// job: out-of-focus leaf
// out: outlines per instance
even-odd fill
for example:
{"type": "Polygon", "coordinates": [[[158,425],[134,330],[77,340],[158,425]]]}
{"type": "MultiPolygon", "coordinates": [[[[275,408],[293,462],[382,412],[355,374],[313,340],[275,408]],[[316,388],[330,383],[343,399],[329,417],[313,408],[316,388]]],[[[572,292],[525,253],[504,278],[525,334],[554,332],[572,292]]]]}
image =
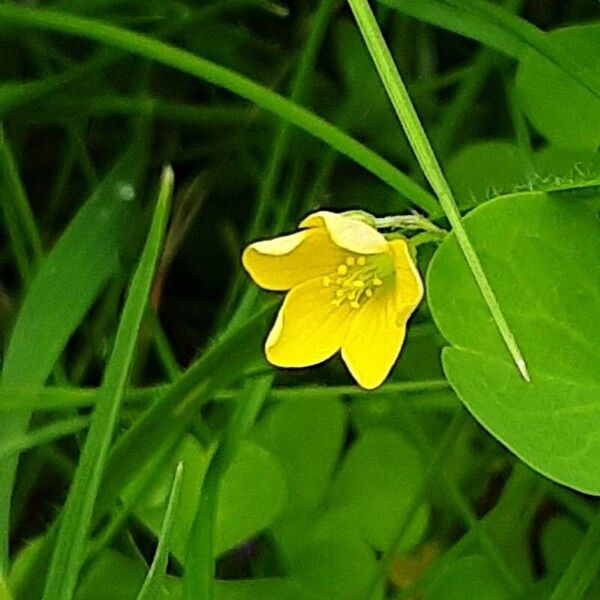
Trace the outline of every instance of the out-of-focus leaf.
{"type": "MultiPolygon", "coordinates": [[[[596,150],[600,145],[600,99],[584,88],[576,81],[541,57],[537,52],[529,51],[523,59],[516,74],[516,83],[519,101],[526,115],[539,132],[556,145],[563,148],[596,150]]],[[[549,36],[549,41],[566,52],[583,68],[600,75],[600,24],[590,24],[569,27],[552,32],[549,36]]]]}
{"type": "Polygon", "coordinates": [[[443,573],[438,576],[427,590],[424,597],[425,600],[465,600],[469,598],[475,598],[483,600],[508,600],[511,596],[504,588],[501,581],[499,581],[487,559],[479,555],[471,555],[460,558],[446,569],[443,573]]]}
{"type": "MultiPolygon", "coordinates": [[[[245,442],[222,480],[216,523],[215,551],[219,554],[234,547],[256,535],[271,524],[283,506],[287,493],[284,476],[278,462],[268,451],[253,443],[245,442]]],[[[183,563],[185,559],[185,551],[203,480],[212,451],[204,451],[194,439],[188,436],[184,440],[172,458],[172,464],[164,469],[156,485],[147,495],[145,503],[135,514],[157,535],[160,530],[161,521],[168,492],[173,465],[179,461],[183,463],[183,473],[181,486],[179,514],[172,533],[172,553],[183,563]]]]}
{"type": "Polygon", "coordinates": [[[339,455],[344,437],[346,416],[344,408],[339,400],[330,398],[306,398],[278,404],[270,409],[264,418],[255,428],[255,439],[275,456],[281,464],[285,474],[291,499],[304,505],[309,508],[316,508],[328,484],[339,455]]]}
{"type": "Polygon", "coordinates": [[[412,518],[411,525],[398,547],[393,549],[407,550],[419,542],[428,522],[428,508],[423,504],[414,515],[407,515],[413,494],[422,485],[424,470],[423,460],[418,450],[400,434],[383,429],[372,429],[363,433],[349,450],[331,488],[328,498],[328,504],[333,510],[341,512],[361,533],[373,548],[384,551],[390,550],[400,525],[405,518],[412,518]]]}

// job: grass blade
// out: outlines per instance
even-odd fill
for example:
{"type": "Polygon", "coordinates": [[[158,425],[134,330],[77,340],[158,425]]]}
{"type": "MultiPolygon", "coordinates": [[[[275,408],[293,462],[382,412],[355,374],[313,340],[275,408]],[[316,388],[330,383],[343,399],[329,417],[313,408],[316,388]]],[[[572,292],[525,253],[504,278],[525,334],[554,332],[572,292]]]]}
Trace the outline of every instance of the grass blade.
{"type": "Polygon", "coordinates": [[[155,39],[121,28],[93,20],[55,11],[22,8],[0,3],[0,23],[8,23],[13,27],[21,26],[52,31],[94,40],[171,67],[228,90],[306,131],[350,158],[371,172],[430,215],[439,215],[439,207],[429,193],[383,158],[353,138],[318,116],[293,102],[227,68],[155,39]]]}
{"type": "Polygon", "coordinates": [[[451,5],[443,0],[429,0],[425,2],[417,2],[413,0],[377,0],[382,4],[419,20],[473,39],[500,52],[518,60],[527,50],[527,45],[522,41],[503,28],[492,24],[482,15],[451,5]]]}
{"type": "Polygon", "coordinates": [[[568,48],[561,48],[549,41],[546,33],[524,19],[488,2],[480,0],[445,0],[446,3],[466,10],[485,19],[487,23],[499,28],[520,41],[530,49],[538,53],[600,100],[600,78],[597,73],[583,66],[571,57],[568,48]]]}
{"type": "Polygon", "coordinates": [[[115,428],[134,354],[138,332],[147,303],[165,232],[173,186],[173,173],[169,167],[163,173],[156,209],[149,233],[125,303],[114,345],[106,370],[97,405],[93,415],[89,431],[64,509],[62,513],[56,543],[51,561],[44,594],[45,600],[68,600],[73,597],[80,569],[84,558],[85,548],[95,502],[115,428]]]}
{"type": "Polygon", "coordinates": [[[0,444],[0,460],[5,460],[13,455],[40,445],[46,444],[66,436],[80,432],[87,427],[90,418],[83,416],[66,419],[62,419],[18,436],[13,437],[6,441],[0,444]]]}
{"type": "Polygon", "coordinates": [[[194,600],[199,597],[208,600],[214,599],[215,558],[214,553],[214,534],[221,481],[226,471],[237,454],[241,442],[252,426],[271,388],[273,381],[273,374],[249,379],[240,393],[240,398],[223,440],[218,447],[206,473],[202,486],[200,498],[187,548],[186,565],[183,580],[183,600],[194,600]]]}
{"type": "Polygon", "coordinates": [[[504,342],[523,378],[529,382],[529,376],[525,362],[512,332],[504,316],[475,251],[464,228],[457,205],[407,91],[367,0],[348,0],[377,70],[413,150],[424,173],[438,197],[441,205],[452,227],[458,242],[504,342]]]}
{"type": "Polygon", "coordinates": [[[39,234],[12,151],[2,129],[0,127],[0,192],[3,197],[3,202],[6,223],[17,261],[21,277],[24,283],[29,283],[32,268],[42,259],[42,246],[39,234]]]}
{"type": "Polygon", "coordinates": [[[158,598],[166,570],[170,548],[171,537],[180,495],[183,467],[181,462],[177,465],[163,521],[158,545],[150,568],[148,572],[142,588],[137,596],[137,600],[152,600],[158,598]]]}
{"type": "MultiPolygon", "coordinates": [[[[15,324],[5,356],[2,374],[3,385],[14,386],[40,387],[45,383],[64,347],[109,279],[120,270],[118,253],[128,233],[128,228],[136,211],[136,202],[124,201],[123,186],[134,190],[144,161],[146,142],[140,138],[123,156],[79,212],[42,264],[28,291],[15,324]]],[[[6,572],[8,565],[8,541],[10,502],[17,457],[13,457],[0,463],[0,573],[6,572]]],[[[28,411],[6,416],[0,422],[0,439],[7,439],[25,432],[29,420],[28,411]]]]}

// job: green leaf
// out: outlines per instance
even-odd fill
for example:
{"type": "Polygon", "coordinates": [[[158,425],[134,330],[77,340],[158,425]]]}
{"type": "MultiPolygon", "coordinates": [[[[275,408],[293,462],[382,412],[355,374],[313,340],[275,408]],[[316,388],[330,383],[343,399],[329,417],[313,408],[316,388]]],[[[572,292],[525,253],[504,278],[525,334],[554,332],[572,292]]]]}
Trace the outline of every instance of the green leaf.
{"type": "Polygon", "coordinates": [[[456,6],[452,6],[442,0],[429,0],[425,2],[416,2],[412,0],[379,0],[380,3],[420,20],[476,40],[514,58],[518,58],[527,50],[527,45],[520,39],[504,28],[491,22],[482,15],[456,6]]]}
{"type": "Polygon", "coordinates": [[[79,573],[83,564],[85,549],[95,503],[108,454],[116,426],[132,363],[139,329],[147,305],[155,270],[161,251],[169,213],[170,201],[173,189],[173,172],[168,166],[163,173],[155,212],[139,263],[132,280],[122,313],[113,348],[105,371],[104,378],[89,430],[65,505],[62,511],[53,555],[50,563],[44,595],[45,600],[67,600],[73,597],[79,573]]]}
{"type": "MultiPolygon", "coordinates": [[[[94,562],[84,578],[75,596],[75,600],[106,600],[109,596],[111,600],[134,600],[138,591],[144,580],[145,572],[145,567],[142,562],[128,557],[110,549],[103,552],[94,562]]],[[[161,589],[152,599],[157,600],[167,600],[177,597],[170,591],[175,591],[178,586],[177,580],[170,579],[168,589],[161,589]]]]}
{"type": "MultiPolygon", "coordinates": [[[[517,95],[523,110],[536,129],[554,144],[564,148],[596,150],[600,143],[600,99],[582,86],[570,76],[550,63],[539,54],[532,50],[525,55],[519,67],[516,77],[517,95]]],[[[571,57],[584,68],[600,75],[600,24],[589,24],[569,27],[552,32],[548,36],[548,40],[555,48],[567,50],[571,57]]]]}
{"type": "Polygon", "coordinates": [[[376,549],[382,551],[410,549],[419,541],[427,525],[429,509],[423,504],[412,518],[412,525],[398,548],[389,548],[394,540],[400,523],[404,521],[406,512],[410,507],[411,498],[423,484],[424,465],[420,453],[401,434],[383,429],[373,429],[362,434],[348,452],[331,488],[328,498],[328,506],[333,510],[342,512],[348,520],[359,529],[366,541],[376,549]]]}
{"type": "Polygon", "coordinates": [[[534,469],[565,485],[594,494],[600,494],[600,442],[597,435],[600,424],[600,378],[598,368],[600,351],[589,333],[600,330],[600,297],[597,290],[600,279],[600,231],[597,216],[583,204],[535,193],[523,193],[499,198],[473,210],[464,221],[511,325],[522,345],[531,373],[531,384],[521,380],[508,360],[501,340],[480,297],[453,235],[448,236],[432,260],[428,274],[428,297],[433,316],[442,333],[452,346],[443,351],[443,364],[448,380],[466,406],[485,428],[534,469]]]}
{"type": "MultiPolygon", "coordinates": [[[[285,480],[280,466],[271,454],[256,444],[245,441],[224,476],[221,484],[216,522],[215,554],[220,554],[251,538],[270,525],[281,509],[286,499],[285,480]]],[[[183,467],[180,506],[172,535],[172,552],[181,563],[185,561],[187,543],[196,511],[203,479],[213,450],[203,450],[191,436],[187,436],[173,457],[174,462],[182,461],[183,467]]],[[[162,471],[156,484],[146,495],[144,504],[136,511],[136,515],[158,536],[173,467],[168,466],[162,471]]]]}
{"type": "Polygon", "coordinates": [[[459,558],[440,575],[434,581],[425,593],[424,600],[464,600],[468,598],[478,598],[482,600],[508,600],[510,596],[496,576],[489,562],[483,557],[479,555],[471,555],[459,558]]]}
{"type": "Polygon", "coordinates": [[[459,205],[463,209],[470,208],[502,194],[513,193],[528,183],[527,155],[517,146],[508,142],[497,140],[487,140],[466,145],[450,159],[446,169],[446,173],[450,184],[459,205]]]}
{"type": "Polygon", "coordinates": [[[328,484],[342,447],[346,425],[346,411],[338,398],[311,397],[309,390],[306,398],[281,403],[270,408],[263,420],[255,426],[254,435],[258,443],[271,452],[280,462],[285,474],[291,499],[309,508],[316,508],[319,503],[328,484]]]}
{"type": "MultiPolygon", "coordinates": [[[[132,195],[144,164],[145,142],[140,139],[127,151],[75,217],[42,265],[30,286],[16,321],[5,357],[2,375],[2,385],[22,385],[37,387],[44,385],[64,347],[109,279],[120,270],[119,253],[137,210],[137,203],[132,201],[132,195]]],[[[0,572],[5,563],[10,497],[16,462],[15,456],[0,465],[0,572]]],[[[6,439],[24,432],[29,421],[28,411],[19,414],[9,415],[0,420],[0,439],[6,439]]]]}
{"type": "Polygon", "coordinates": [[[297,582],[286,578],[271,578],[267,579],[236,580],[226,581],[215,581],[215,600],[324,600],[323,598],[307,591],[297,582]]]}
{"type": "Polygon", "coordinates": [[[311,592],[323,600],[345,600],[349,598],[363,598],[367,600],[374,600],[381,597],[381,589],[376,589],[373,594],[367,594],[376,574],[377,564],[373,551],[365,541],[359,530],[343,515],[329,512],[312,530],[305,543],[290,561],[289,572],[291,578],[301,584],[304,589],[311,592]]]}

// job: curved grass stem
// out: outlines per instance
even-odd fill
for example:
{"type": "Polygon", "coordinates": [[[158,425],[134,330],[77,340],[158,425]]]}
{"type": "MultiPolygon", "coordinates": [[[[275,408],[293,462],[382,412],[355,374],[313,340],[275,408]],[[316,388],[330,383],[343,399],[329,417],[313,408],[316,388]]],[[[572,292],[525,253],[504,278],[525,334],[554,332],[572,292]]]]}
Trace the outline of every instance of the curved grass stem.
{"type": "Polygon", "coordinates": [[[466,260],[505,344],[523,378],[529,383],[530,378],[525,361],[488,280],[479,259],[463,225],[458,207],[439,164],[402,79],[367,0],[348,0],[360,30],[386,91],[418,161],[438,199],[452,227],[457,240],[466,260]]]}

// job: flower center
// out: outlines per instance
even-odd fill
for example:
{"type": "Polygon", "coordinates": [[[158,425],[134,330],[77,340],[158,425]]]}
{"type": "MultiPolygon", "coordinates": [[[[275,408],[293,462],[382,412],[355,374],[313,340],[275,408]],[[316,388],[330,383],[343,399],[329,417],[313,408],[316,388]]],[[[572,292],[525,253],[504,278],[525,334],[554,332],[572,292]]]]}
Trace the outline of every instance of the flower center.
{"type": "Polygon", "coordinates": [[[332,289],[333,296],[331,303],[338,307],[347,301],[353,309],[357,309],[371,298],[388,280],[394,268],[390,257],[384,254],[351,256],[345,257],[345,261],[338,265],[334,273],[324,276],[322,280],[323,286],[332,289]]]}

